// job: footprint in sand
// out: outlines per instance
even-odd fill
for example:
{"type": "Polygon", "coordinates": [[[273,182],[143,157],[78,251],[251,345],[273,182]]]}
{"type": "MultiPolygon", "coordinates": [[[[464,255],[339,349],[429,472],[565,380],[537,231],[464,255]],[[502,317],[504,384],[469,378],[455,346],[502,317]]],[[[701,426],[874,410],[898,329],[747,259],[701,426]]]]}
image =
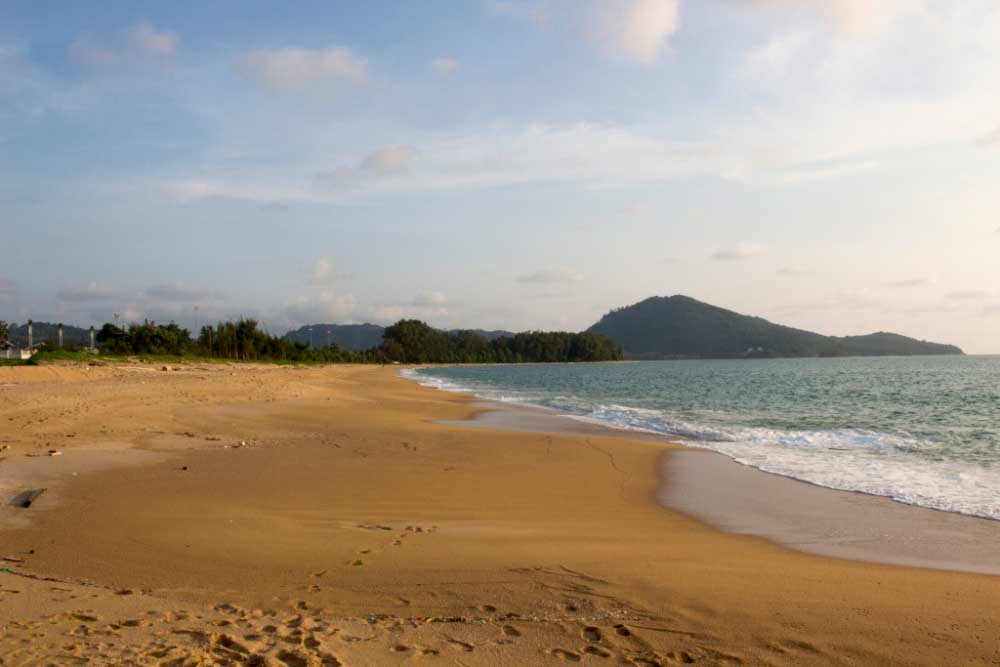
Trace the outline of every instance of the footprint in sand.
{"type": "Polygon", "coordinates": [[[602,637],[600,630],[596,627],[592,626],[583,627],[582,635],[585,640],[592,643],[598,643],[601,641],[602,637]]]}
{"type": "Polygon", "coordinates": [[[308,663],[307,659],[300,655],[301,654],[283,650],[278,652],[275,657],[280,661],[289,667],[308,667],[308,663]]]}
{"type": "Polygon", "coordinates": [[[602,658],[607,658],[611,657],[611,653],[599,647],[591,645],[583,649],[584,653],[602,658]]]}
{"type": "Polygon", "coordinates": [[[618,624],[614,626],[616,634],[623,637],[628,637],[632,635],[631,631],[623,624],[618,624]]]}
{"type": "Polygon", "coordinates": [[[451,638],[448,638],[448,643],[452,648],[466,652],[470,652],[474,650],[474,646],[468,643],[451,638]]]}
{"type": "Polygon", "coordinates": [[[521,632],[512,626],[507,625],[502,628],[503,634],[509,637],[517,637],[521,636],[521,632]]]}
{"type": "Polygon", "coordinates": [[[665,655],[671,661],[682,664],[692,664],[696,661],[691,655],[684,651],[680,651],[676,652],[670,652],[665,655]]]}
{"type": "Polygon", "coordinates": [[[562,660],[570,662],[577,662],[581,661],[581,656],[574,652],[561,648],[557,648],[550,651],[551,654],[562,660]]]}

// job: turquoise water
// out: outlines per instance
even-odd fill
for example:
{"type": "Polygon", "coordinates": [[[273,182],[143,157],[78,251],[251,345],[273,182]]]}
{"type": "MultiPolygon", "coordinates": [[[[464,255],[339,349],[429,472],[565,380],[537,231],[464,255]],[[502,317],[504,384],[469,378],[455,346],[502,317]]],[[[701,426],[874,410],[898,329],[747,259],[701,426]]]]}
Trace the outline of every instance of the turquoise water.
{"type": "Polygon", "coordinates": [[[469,391],[486,399],[546,406],[579,419],[593,420],[623,429],[636,429],[693,438],[696,445],[716,450],[750,466],[829,487],[881,495],[911,504],[1000,520],[1000,357],[973,356],[822,359],[673,361],[607,364],[440,367],[406,372],[422,383],[452,391],[469,391]]]}

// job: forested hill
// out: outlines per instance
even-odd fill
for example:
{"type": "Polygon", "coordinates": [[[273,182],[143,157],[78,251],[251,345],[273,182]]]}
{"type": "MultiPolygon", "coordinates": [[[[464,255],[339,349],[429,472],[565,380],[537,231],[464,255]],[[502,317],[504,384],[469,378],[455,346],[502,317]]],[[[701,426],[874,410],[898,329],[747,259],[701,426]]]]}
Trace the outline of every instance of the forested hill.
{"type": "Polygon", "coordinates": [[[306,344],[316,348],[327,347],[331,344],[335,344],[346,350],[357,352],[377,347],[383,342],[384,327],[367,323],[365,324],[316,324],[303,326],[295,331],[291,331],[284,337],[291,342],[306,344]]]}
{"type": "MultiPolygon", "coordinates": [[[[331,344],[335,344],[346,350],[358,352],[378,347],[382,344],[385,328],[379,325],[367,324],[318,324],[306,325],[285,335],[290,342],[310,344],[314,347],[327,347],[331,344]]],[[[502,331],[470,330],[454,330],[448,333],[471,333],[490,341],[500,338],[509,338],[514,336],[512,332],[502,331]]]]}
{"type": "Polygon", "coordinates": [[[775,324],[761,318],[743,315],[680,295],[666,297],[652,297],[633,305],[610,312],[587,331],[602,334],[624,348],[626,358],[635,359],[859,356],[964,354],[958,347],[922,341],[891,333],[877,333],[859,336],[833,337],[775,324]]]}

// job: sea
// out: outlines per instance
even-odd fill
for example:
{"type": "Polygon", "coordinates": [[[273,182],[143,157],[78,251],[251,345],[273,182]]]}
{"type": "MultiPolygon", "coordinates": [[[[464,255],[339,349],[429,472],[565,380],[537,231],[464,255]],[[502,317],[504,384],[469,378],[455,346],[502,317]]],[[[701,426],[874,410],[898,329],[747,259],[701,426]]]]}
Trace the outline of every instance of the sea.
{"type": "Polygon", "coordinates": [[[690,445],[713,450],[754,468],[831,488],[884,496],[903,503],[1000,521],[1000,356],[934,356],[924,357],[656,361],[639,363],[461,366],[408,369],[402,373],[425,385],[449,391],[471,393],[486,400],[548,408],[568,417],[627,430],[686,437],[690,445]]]}

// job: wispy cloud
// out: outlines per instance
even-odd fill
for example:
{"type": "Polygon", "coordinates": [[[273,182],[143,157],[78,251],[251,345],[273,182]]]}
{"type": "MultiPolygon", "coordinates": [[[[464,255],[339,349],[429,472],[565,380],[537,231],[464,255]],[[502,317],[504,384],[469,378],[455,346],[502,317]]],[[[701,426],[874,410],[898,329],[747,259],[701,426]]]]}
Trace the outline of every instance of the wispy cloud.
{"type": "Polygon", "coordinates": [[[713,253],[711,259],[718,261],[740,261],[760,256],[767,253],[767,247],[760,243],[749,241],[743,241],[734,246],[722,248],[713,253]]]}
{"type": "Polygon", "coordinates": [[[117,36],[111,36],[107,39],[100,39],[90,34],[79,35],[69,44],[69,56],[74,63],[93,69],[99,69],[136,64],[137,59],[165,59],[175,56],[178,50],[179,38],[175,32],[159,28],[147,20],[141,20],[127,28],[117,36]]]}
{"type": "Polygon", "coordinates": [[[530,24],[536,27],[542,28],[548,26],[556,13],[547,4],[530,0],[513,1],[501,0],[496,0],[488,4],[490,12],[496,16],[530,24]]]}
{"type": "Polygon", "coordinates": [[[516,277],[517,283],[526,284],[547,285],[572,283],[582,281],[583,277],[580,273],[566,268],[558,267],[545,269],[520,275],[516,277]]]}
{"type": "Polygon", "coordinates": [[[751,0],[746,6],[763,9],[769,9],[786,14],[796,10],[811,12],[826,23],[832,29],[844,34],[858,36],[873,35],[882,32],[906,14],[923,11],[926,3],[922,0],[827,0],[823,2],[814,2],[810,0],[751,0]]]}
{"type": "Polygon", "coordinates": [[[991,148],[1000,145],[1000,126],[999,126],[976,139],[976,144],[982,147],[991,148]]]}
{"type": "Polygon", "coordinates": [[[908,279],[905,279],[887,282],[887,286],[897,288],[908,288],[925,286],[933,284],[933,280],[926,278],[912,278],[908,279]]]}
{"type": "Polygon", "coordinates": [[[67,286],[58,291],[57,297],[60,301],[68,303],[81,303],[107,301],[120,297],[116,292],[93,281],[83,286],[67,286]]]}
{"type": "Polygon", "coordinates": [[[299,295],[286,302],[281,312],[281,317],[287,324],[294,325],[317,323],[346,323],[354,321],[354,313],[358,303],[352,294],[339,294],[332,291],[324,291],[315,296],[299,295]]]}
{"type": "Polygon", "coordinates": [[[873,309],[882,306],[882,302],[866,288],[843,292],[827,297],[815,300],[783,305],[775,309],[780,312],[827,311],[847,310],[848,311],[873,309]]]}
{"type": "Polygon", "coordinates": [[[215,300],[221,298],[206,289],[188,287],[177,283],[172,284],[164,284],[151,286],[143,291],[143,298],[159,302],[186,303],[215,300]]]}
{"type": "Polygon", "coordinates": [[[949,292],[945,295],[945,299],[949,301],[974,301],[987,299],[991,296],[989,292],[981,290],[971,289],[969,290],[957,290],[949,292]]]}
{"type": "Polygon", "coordinates": [[[438,57],[431,61],[430,66],[432,70],[439,74],[444,75],[452,74],[459,69],[459,63],[455,58],[449,57],[438,57]]]}
{"type": "Polygon", "coordinates": [[[681,0],[620,0],[615,2],[597,5],[596,15],[601,24],[599,30],[615,52],[626,60],[645,65],[655,63],[666,47],[668,40],[680,27],[681,0]]]}
{"type": "Polygon", "coordinates": [[[77,64],[92,68],[108,67],[117,64],[120,60],[119,55],[111,48],[88,35],[81,35],[72,41],[69,47],[69,55],[72,61],[77,64]]]}
{"type": "Polygon", "coordinates": [[[321,257],[314,261],[309,270],[309,284],[316,286],[322,286],[329,285],[333,280],[335,276],[333,265],[327,258],[321,257]]]}
{"type": "Polygon", "coordinates": [[[272,89],[299,91],[315,87],[327,90],[347,85],[359,85],[368,81],[369,75],[367,60],[357,56],[347,47],[334,46],[324,50],[313,50],[291,47],[273,50],[259,49],[248,53],[239,63],[240,67],[250,75],[272,89]]]}
{"type": "Polygon", "coordinates": [[[156,182],[156,187],[185,202],[214,196],[257,201],[326,201],[359,194],[363,195],[481,189],[524,184],[575,183],[583,187],[609,187],[663,181],[706,174],[748,173],[750,168],[739,166],[739,158],[713,145],[675,142],[623,127],[584,123],[563,126],[533,124],[520,128],[497,128],[422,144],[386,145],[351,165],[313,165],[314,172],[305,175],[295,171],[309,166],[271,168],[264,164],[252,172],[204,174],[194,178],[177,178],[156,182]]]}
{"type": "Polygon", "coordinates": [[[418,157],[418,152],[414,147],[406,145],[389,145],[376,150],[364,159],[361,164],[362,169],[370,170],[380,175],[397,173],[405,170],[418,157]]]}
{"type": "Polygon", "coordinates": [[[418,294],[413,300],[412,305],[419,307],[442,307],[448,304],[448,298],[440,291],[427,292],[429,293],[418,294]]]}
{"type": "Polygon", "coordinates": [[[161,30],[147,20],[141,20],[129,29],[127,34],[134,47],[146,55],[161,57],[175,56],[178,46],[178,37],[176,33],[166,30],[161,30]]]}

